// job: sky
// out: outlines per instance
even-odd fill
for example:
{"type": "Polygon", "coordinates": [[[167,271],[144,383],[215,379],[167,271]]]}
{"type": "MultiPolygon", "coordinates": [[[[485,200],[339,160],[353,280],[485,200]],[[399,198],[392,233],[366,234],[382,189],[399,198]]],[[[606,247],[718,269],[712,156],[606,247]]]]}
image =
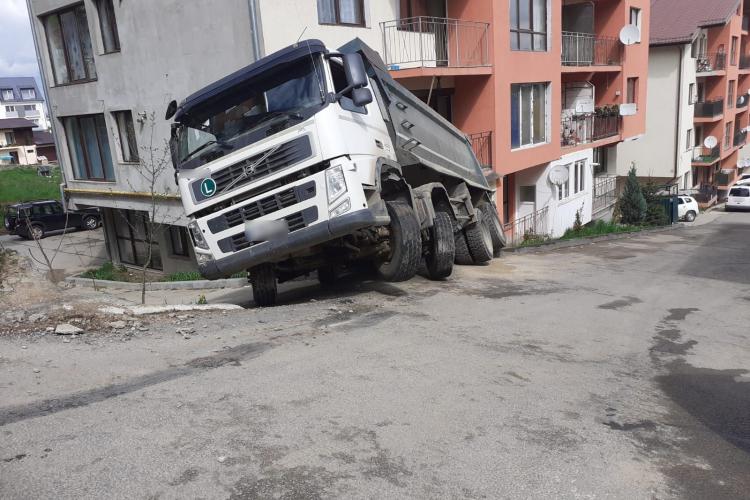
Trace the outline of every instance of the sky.
{"type": "Polygon", "coordinates": [[[0,29],[0,76],[32,76],[36,78],[38,85],[41,89],[41,82],[29,20],[27,9],[26,0],[0,0],[3,4],[2,23],[2,29],[0,29]]]}

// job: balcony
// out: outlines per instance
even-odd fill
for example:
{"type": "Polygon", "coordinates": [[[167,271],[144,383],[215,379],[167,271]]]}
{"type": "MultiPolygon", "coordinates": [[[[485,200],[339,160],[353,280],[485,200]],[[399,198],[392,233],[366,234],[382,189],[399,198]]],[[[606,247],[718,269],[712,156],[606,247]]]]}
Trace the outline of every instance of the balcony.
{"type": "Polygon", "coordinates": [[[725,186],[730,186],[734,182],[735,178],[735,171],[727,172],[722,171],[715,174],[715,184],[720,187],[725,186]]]}
{"type": "Polygon", "coordinates": [[[739,69],[742,70],[750,70],[750,55],[748,55],[742,54],[744,55],[740,55],[739,62],[739,69]]]}
{"type": "Polygon", "coordinates": [[[735,133],[733,143],[734,147],[741,147],[745,145],[747,141],[747,132],[737,132],[739,133],[735,133]]]}
{"type": "Polygon", "coordinates": [[[694,107],[694,118],[705,118],[712,119],[722,117],[724,110],[724,99],[722,98],[712,100],[695,102],[694,107]]]}
{"type": "Polygon", "coordinates": [[[561,124],[561,145],[564,147],[572,147],[582,144],[586,144],[602,140],[611,137],[619,136],[621,120],[619,114],[614,114],[608,115],[601,113],[587,113],[585,114],[577,114],[562,117],[561,124]]]}
{"type": "Polygon", "coordinates": [[[696,71],[700,77],[702,73],[712,73],[725,70],[726,68],[726,53],[722,52],[718,52],[716,53],[703,54],[696,57],[696,71]]]}
{"type": "Polygon", "coordinates": [[[618,66],[622,64],[622,45],[618,39],[609,37],[598,37],[592,34],[572,32],[562,32],[562,66],[584,67],[599,66],[618,66]]]}
{"type": "Polygon", "coordinates": [[[453,19],[420,16],[390,21],[381,23],[385,62],[389,70],[393,71],[420,68],[436,68],[442,71],[432,71],[431,74],[456,74],[467,73],[466,68],[473,68],[486,71],[467,71],[472,74],[485,74],[490,65],[489,52],[489,23],[465,21],[453,19]],[[450,71],[451,68],[460,68],[465,71],[450,71]]]}
{"type": "Polygon", "coordinates": [[[699,146],[694,148],[693,153],[693,158],[692,163],[695,165],[701,165],[705,166],[710,165],[714,163],[719,160],[720,156],[720,148],[717,144],[717,146],[713,148],[707,148],[699,146]]]}
{"type": "Polygon", "coordinates": [[[742,31],[746,31],[744,32],[750,31],[750,16],[746,15],[743,15],[742,20],[742,31]]]}
{"type": "Polygon", "coordinates": [[[472,134],[468,135],[473,151],[485,174],[486,175],[492,171],[492,133],[489,131],[472,134]]]}

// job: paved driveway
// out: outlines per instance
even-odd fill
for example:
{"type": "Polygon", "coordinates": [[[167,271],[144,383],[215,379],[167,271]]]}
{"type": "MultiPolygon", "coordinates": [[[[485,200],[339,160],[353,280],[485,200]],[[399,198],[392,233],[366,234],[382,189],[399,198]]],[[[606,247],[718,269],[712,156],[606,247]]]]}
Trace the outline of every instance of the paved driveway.
{"type": "Polygon", "coordinates": [[[0,339],[0,498],[647,498],[748,498],[750,487],[750,331],[747,326],[750,297],[750,214],[726,214],[703,226],[540,254],[506,256],[487,267],[464,267],[447,283],[418,280],[396,285],[347,281],[326,292],[314,286],[285,292],[282,306],[184,318],[151,318],[148,332],[87,333],[67,342],[53,336],[0,339]]]}
{"type": "MultiPolygon", "coordinates": [[[[49,258],[54,258],[53,265],[55,269],[64,269],[66,274],[72,274],[77,271],[99,266],[108,261],[105,244],[103,229],[100,228],[92,231],[82,230],[70,230],[63,234],[59,231],[40,240],[42,246],[49,258]]],[[[21,255],[28,257],[32,254],[36,266],[46,269],[43,256],[35,241],[23,239],[17,235],[0,235],[0,244],[7,248],[15,250],[21,255]]]]}

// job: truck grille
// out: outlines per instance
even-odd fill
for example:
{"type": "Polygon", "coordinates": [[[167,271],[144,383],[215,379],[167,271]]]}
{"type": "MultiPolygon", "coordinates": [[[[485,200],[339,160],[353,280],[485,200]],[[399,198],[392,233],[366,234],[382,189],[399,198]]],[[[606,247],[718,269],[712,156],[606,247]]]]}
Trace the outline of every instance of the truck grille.
{"type": "MultiPolygon", "coordinates": [[[[286,220],[290,233],[306,227],[317,220],[318,214],[317,207],[313,206],[299,212],[289,215],[283,219],[286,220]]],[[[259,242],[251,242],[247,241],[244,232],[223,239],[218,242],[219,247],[222,252],[226,253],[239,251],[250,247],[259,242]]]]}
{"type": "Polygon", "coordinates": [[[316,193],[315,181],[311,181],[300,186],[297,186],[274,194],[249,204],[227,212],[219,216],[209,220],[207,224],[210,231],[214,234],[243,223],[246,221],[253,220],[273,213],[314,197],[316,193]]]}
{"type": "MultiPolygon", "coordinates": [[[[309,136],[303,136],[283,144],[258,165],[247,176],[236,182],[233,187],[238,187],[270,175],[287,167],[294,165],[311,156],[311,148],[309,136]]],[[[237,178],[243,175],[244,169],[252,165],[269,152],[267,150],[252,157],[213,173],[212,177],[216,184],[216,191],[220,193],[237,178]]]]}

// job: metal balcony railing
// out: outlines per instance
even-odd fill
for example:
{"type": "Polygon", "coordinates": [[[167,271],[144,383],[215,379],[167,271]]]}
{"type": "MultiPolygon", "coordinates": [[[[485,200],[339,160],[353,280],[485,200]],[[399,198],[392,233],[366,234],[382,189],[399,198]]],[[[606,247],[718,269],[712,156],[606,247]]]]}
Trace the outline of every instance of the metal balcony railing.
{"type": "Polygon", "coordinates": [[[543,238],[548,236],[548,205],[541,209],[504,225],[504,229],[508,237],[510,246],[516,246],[526,241],[538,238],[543,238]]]}
{"type": "Polygon", "coordinates": [[[617,199],[617,191],[616,187],[617,183],[617,177],[614,175],[597,176],[594,181],[593,192],[592,213],[597,213],[610,207],[616,203],[617,199]]]}
{"type": "Polygon", "coordinates": [[[391,70],[405,69],[417,67],[470,67],[489,66],[489,23],[466,21],[454,19],[419,16],[384,22],[381,23],[385,62],[391,70]]]}
{"type": "Polygon", "coordinates": [[[717,146],[713,148],[707,148],[700,146],[694,148],[693,153],[693,162],[698,163],[706,163],[708,164],[713,163],[719,159],[720,155],[720,148],[717,144],[717,146]]]}
{"type": "Polygon", "coordinates": [[[598,37],[592,34],[573,32],[562,32],[562,64],[565,66],[587,66],[620,65],[622,62],[622,45],[617,38],[607,37],[598,37]]]}
{"type": "Polygon", "coordinates": [[[723,114],[724,108],[724,98],[720,98],[709,101],[700,101],[695,103],[694,114],[695,117],[709,118],[723,114]]]}
{"type": "Polygon", "coordinates": [[[718,53],[713,53],[698,55],[696,58],[696,69],[697,73],[701,73],[717,71],[726,69],[726,53],[722,52],[716,52],[718,53]]]}
{"type": "Polygon", "coordinates": [[[717,186],[729,186],[734,181],[735,175],[734,173],[717,172],[714,179],[717,186]]]}
{"type": "Polygon", "coordinates": [[[747,141],[747,132],[737,132],[739,133],[735,133],[733,143],[734,147],[740,147],[745,145],[747,141]]]}
{"type": "Polygon", "coordinates": [[[482,132],[468,135],[471,142],[472,148],[483,170],[488,171],[492,171],[492,135],[491,130],[487,132],[482,132]]]}
{"type": "Polygon", "coordinates": [[[608,137],[617,136],[620,132],[620,128],[621,120],[619,115],[610,116],[606,116],[590,113],[586,114],[579,114],[567,116],[563,116],[561,120],[561,144],[564,148],[597,141],[608,137]]]}

